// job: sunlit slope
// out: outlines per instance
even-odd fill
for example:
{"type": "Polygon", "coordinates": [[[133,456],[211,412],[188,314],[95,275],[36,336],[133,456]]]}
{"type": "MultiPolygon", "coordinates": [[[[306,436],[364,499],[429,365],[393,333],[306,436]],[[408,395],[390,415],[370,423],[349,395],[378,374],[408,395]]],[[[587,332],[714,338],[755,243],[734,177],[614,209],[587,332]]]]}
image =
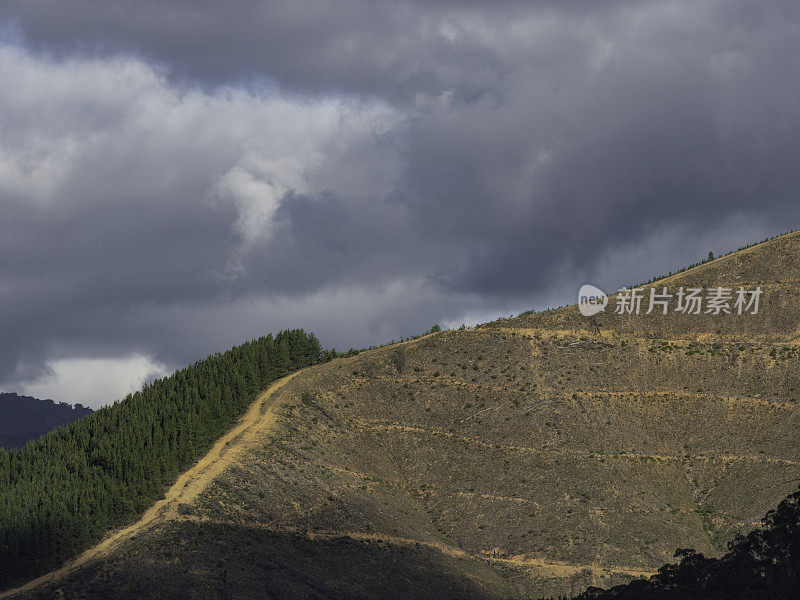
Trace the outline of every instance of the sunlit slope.
{"type": "Polygon", "coordinates": [[[752,529],[766,511],[795,488],[800,472],[800,447],[795,443],[800,420],[800,388],[797,339],[800,315],[800,238],[793,233],[654,284],[676,291],[679,286],[762,286],[759,315],[613,315],[614,297],[606,312],[587,320],[573,307],[493,323],[476,329],[436,334],[411,343],[368,352],[305,370],[277,391],[270,425],[232,444],[242,444],[226,470],[192,500],[113,553],[34,595],[98,598],[134,590],[140,597],[200,597],[393,598],[397,597],[510,598],[578,591],[588,583],[605,585],[645,574],[670,559],[676,547],[692,547],[711,555],[720,554],[734,534],[752,529]]]}
{"type": "Polygon", "coordinates": [[[532,328],[554,332],[566,330],[573,331],[610,332],[648,338],[703,340],[711,337],[755,343],[795,343],[800,336],[800,232],[794,232],[701,265],[644,287],[644,296],[649,299],[649,288],[656,288],[657,293],[666,287],[668,292],[675,294],[681,288],[701,287],[706,290],[716,287],[730,288],[733,295],[740,286],[750,290],[761,288],[762,292],[758,314],[727,314],[713,315],[705,313],[705,305],[700,315],[676,313],[674,300],[668,315],[662,315],[660,308],[647,315],[616,314],[616,297],[611,298],[606,311],[594,317],[594,321],[581,316],[576,306],[567,307],[489,324],[484,327],[532,328]]]}

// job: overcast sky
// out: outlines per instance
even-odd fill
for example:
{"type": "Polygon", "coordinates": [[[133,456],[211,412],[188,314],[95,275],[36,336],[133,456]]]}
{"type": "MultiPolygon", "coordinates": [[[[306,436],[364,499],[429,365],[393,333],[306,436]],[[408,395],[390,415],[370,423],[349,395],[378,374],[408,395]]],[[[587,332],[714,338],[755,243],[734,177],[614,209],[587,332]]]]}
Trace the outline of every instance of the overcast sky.
{"type": "Polygon", "coordinates": [[[0,13],[0,388],[96,406],[113,401],[149,379],[247,339],[291,326],[314,330],[327,347],[364,346],[418,333],[437,322],[453,326],[573,301],[582,282],[614,289],[800,225],[800,7],[797,2],[568,0],[504,2],[247,1],[4,0],[0,13]]]}

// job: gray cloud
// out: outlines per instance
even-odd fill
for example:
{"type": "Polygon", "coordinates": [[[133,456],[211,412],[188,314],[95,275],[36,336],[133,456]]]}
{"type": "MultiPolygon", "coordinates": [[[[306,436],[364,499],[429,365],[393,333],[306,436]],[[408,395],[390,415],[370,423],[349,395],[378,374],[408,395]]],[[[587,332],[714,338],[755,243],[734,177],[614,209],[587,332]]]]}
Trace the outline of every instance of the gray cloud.
{"type": "MultiPolygon", "coordinates": [[[[228,3],[181,1],[168,3],[121,1],[113,4],[87,0],[60,8],[44,2],[11,2],[2,13],[33,48],[68,53],[78,51],[92,54],[123,51],[167,65],[174,77],[211,84],[249,81],[253,76],[274,79],[301,91],[327,92],[345,89],[351,92],[408,97],[419,91],[433,94],[456,84],[460,93],[478,94],[495,86],[501,66],[490,48],[468,37],[458,38],[456,30],[441,30],[450,10],[464,8],[443,6],[423,8],[407,3],[356,1],[343,2],[311,1],[300,3],[272,3],[243,0],[228,3]]],[[[468,16],[482,17],[479,7],[467,7],[468,16]]]]}
{"type": "Polygon", "coordinates": [[[324,343],[343,347],[375,343],[420,331],[435,321],[455,323],[572,301],[573,289],[588,279],[610,289],[797,225],[799,127],[797,9],[794,3],[687,2],[389,3],[182,3],[76,2],[64,7],[34,1],[5,3],[0,11],[6,41],[0,48],[0,266],[0,381],[7,385],[43,377],[48,364],[74,358],[138,359],[139,369],[179,365],[268,330],[300,325],[319,332],[324,343]]]}

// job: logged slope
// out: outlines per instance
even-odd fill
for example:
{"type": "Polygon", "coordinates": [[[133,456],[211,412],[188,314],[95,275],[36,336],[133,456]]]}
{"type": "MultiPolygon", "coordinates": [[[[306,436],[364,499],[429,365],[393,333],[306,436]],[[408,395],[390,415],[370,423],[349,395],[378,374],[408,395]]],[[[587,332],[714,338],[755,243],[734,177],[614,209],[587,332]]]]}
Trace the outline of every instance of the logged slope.
{"type": "Polygon", "coordinates": [[[446,332],[307,369],[275,392],[273,422],[230,444],[237,446],[236,459],[198,495],[152,523],[148,529],[66,577],[32,592],[34,597],[103,597],[380,598],[410,597],[507,598],[580,591],[587,584],[607,585],[652,573],[680,547],[692,547],[709,555],[720,555],[734,534],[752,529],[764,513],[795,488],[800,472],[800,451],[795,442],[800,419],[798,349],[800,330],[800,236],[793,233],[655,283],[659,287],[761,286],[763,294],[758,315],[616,315],[608,311],[588,320],[573,307],[497,322],[471,330],[446,332]]]}
{"type": "Polygon", "coordinates": [[[794,599],[800,596],[800,490],[785,498],[774,510],[769,511],[763,519],[762,526],[744,535],[738,535],[729,545],[729,551],[720,558],[709,558],[691,549],[680,549],[675,552],[680,563],[663,565],[656,575],[646,580],[637,580],[605,590],[591,587],[574,600],[761,600],[794,599]]]}

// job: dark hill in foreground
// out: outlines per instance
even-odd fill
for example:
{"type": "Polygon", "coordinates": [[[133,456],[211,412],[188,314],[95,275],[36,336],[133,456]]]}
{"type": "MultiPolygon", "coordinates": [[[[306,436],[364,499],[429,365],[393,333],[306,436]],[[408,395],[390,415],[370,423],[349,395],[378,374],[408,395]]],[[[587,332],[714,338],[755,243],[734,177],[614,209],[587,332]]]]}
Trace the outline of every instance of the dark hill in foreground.
{"type": "Polygon", "coordinates": [[[693,548],[710,558],[724,556],[729,541],[756,528],[762,516],[796,488],[800,470],[800,345],[800,234],[784,236],[654,283],[656,288],[761,288],[759,313],[616,315],[614,296],[607,311],[588,319],[572,307],[503,320],[465,331],[449,331],[317,365],[298,374],[273,394],[261,428],[231,444],[232,457],[209,483],[131,537],[72,572],[29,593],[38,598],[529,598],[582,592],[589,584],[607,587],[651,575],[672,559],[676,548],[693,548]]]}
{"type": "Polygon", "coordinates": [[[78,404],[74,406],[64,403],[56,403],[51,400],[41,400],[27,396],[21,396],[14,393],[0,393],[0,446],[7,449],[18,448],[25,445],[29,441],[34,440],[51,429],[74,422],[91,413],[91,409],[78,404]]]}

